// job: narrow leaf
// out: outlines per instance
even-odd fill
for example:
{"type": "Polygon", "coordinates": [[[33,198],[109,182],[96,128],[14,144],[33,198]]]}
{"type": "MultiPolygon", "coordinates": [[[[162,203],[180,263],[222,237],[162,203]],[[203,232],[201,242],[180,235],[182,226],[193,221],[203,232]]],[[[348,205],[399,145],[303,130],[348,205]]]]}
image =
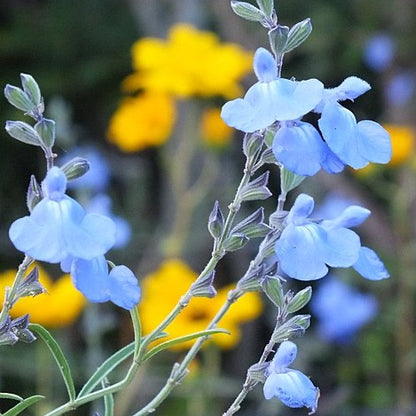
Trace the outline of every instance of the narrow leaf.
{"type": "Polygon", "coordinates": [[[275,306],[280,307],[283,305],[284,296],[282,286],[279,278],[275,277],[266,276],[261,284],[264,292],[267,296],[272,302],[275,306]]]}
{"type": "Polygon", "coordinates": [[[19,401],[23,401],[24,399],[22,397],[15,394],[9,393],[4,393],[0,392],[0,400],[1,398],[15,400],[19,401]]]}
{"type": "Polygon", "coordinates": [[[212,329],[210,330],[206,330],[197,332],[173,339],[162,343],[156,346],[150,350],[145,354],[143,358],[143,363],[158,353],[166,349],[181,343],[185,342],[202,337],[221,333],[226,334],[230,334],[230,332],[224,329],[212,329]]]}
{"type": "Polygon", "coordinates": [[[31,323],[29,325],[29,329],[37,334],[45,343],[49,349],[53,356],[59,368],[65,383],[70,401],[74,401],[76,396],[75,391],[74,383],[72,377],[70,367],[66,359],[62,350],[59,345],[49,332],[44,328],[40,325],[31,323]]]}
{"type": "Polygon", "coordinates": [[[15,406],[7,411],[6,413],[2,414],[2,416],[14,416],[18,415],[24,411],[27,408],[33,404],[45,398],[43,397],[45,396],[38,395],[34,395],[23,400],[15,406]]]}
{"type": "Polygon", "coordinates": [[[105,377],[115,368],[130,356],[133,354],[135,345],[134,346],[134,341],[119,350],[101,364],[86,383],[78,394],[78,399],[89,393],[99,384],[100,384],[105,377]]]}

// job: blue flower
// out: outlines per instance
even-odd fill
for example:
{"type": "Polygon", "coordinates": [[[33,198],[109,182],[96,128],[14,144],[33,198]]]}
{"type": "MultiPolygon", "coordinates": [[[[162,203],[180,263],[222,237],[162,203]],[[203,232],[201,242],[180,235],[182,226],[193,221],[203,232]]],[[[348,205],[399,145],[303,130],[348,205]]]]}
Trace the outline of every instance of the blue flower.
{"type": "Polygon", "coordinates": [[[322,99],[323,87],[322,83],[315,79],[300,82],[277,78],[277,65],[271,53],[260,47],[256,52],[254,58],[254,70],[259,81],[250,88],[243,99],[239,98],[226,103],[222,109],[221,115],[226,124],[245,132],[252,132],[266,128],[276,121],[297,120],[315,108],[322,99]]]}
{"type": "Polygon", "coordinates": [[[365,62],[369,67],[375,71],[379,72],[385,70],[391,63],[394,57],[395,51],[395,45],[391,37],[386,33],[377,33],[369,39],[367,41],[364,48],[364,58],[365,62]]]}
{"type": "Polygon", "coordinates": [[[275,135],[272,145],[273,152],[277,160],[287,169],[299,175],[306,176],[311,176],[318,172],[322,168],[331,173],[337,173],[343,170],[344,165],[335,154],[331,151],[326,143],[322,139],[318,131],[311,124],[299,121],[295,122],[281,122],[278,130],[275,135]]]}
{"type": "Polygon", "coordinates": [[[361,293],[340,280],[331,277],[322,282],[314,293],[311,304],[312,311],[318,320],[318,331],[322,338],[328,341],[340,344],[350,343],[358,330],[362,328],[365,324],[372,320],[377,312],[377,302],[374,296],[361,293]]]}
{"type": "Polygon", "coordinates": [[[387,83],[385,89],[385,96],[387,101],[393,106],[404,106],[409,103],[409,102],[415,93],[416,81],[414,73],[410,71],[406,71],[402,70],[395,74],[391,78],[387,83]]]}
{"type": "Polygon", "coordinates": [[[275,396],[287,406],[293,408],[307,407],[311,411],[309,414],[315,413],[319,396],[319,389],[315,387],[309,378],[300,371],[287,368],[295,360],[297,353],[297,348],[295,344],[289,341],[284,341],[279,347],[274,357],[267,370],[268,374],[263,388],[264,396],[268,400],[275,396]]]}
{"type": "Polygon", "coordinates": [[[353,113],[336,102],[334,103],[330,102],[324,106],[321,117],[318,122],[323,137],[331,150],[345,164],[357,169],[367,166],[369,162],[380,163],[388,163],[391,158],[392,150],[390,137],[388,133],[382,126],[375,122],[370,120],[364,120],[357,123],[356,119],[353,113]]]}
{"type": "Polygon", "coordinates": [[[107,262],[104,256],[100,256],[91,260],[73,259],[71,266],[71,274],[73,281],[75,287],[80,291],[92,302],[105,302],[110,301],[119,306],[130,311],[139,301],[141,296],[141,291],[137,279],[131,270],[125,266],[116,266],[109,271],[107,262]]]}
{"type": "Polygon", "coordinates": [[[369,162],[382,163],[388,163],[392,153],[390,136],[384,128],[376,122],[368,120],[364,120],[357,123],[356,119],[353,113],[339,104],[338,101],[353,100],[370,89],[369,84],[357,77],[348,77],[338,87],[331,89],[325,89],[321,102],[315,107],[314,111],[318,113],[322,113],[318,123],[320,130],[325,141],[333,153],[345,164],[357,169],[365,167],[369,162]]]}
{"type": "Polygon", "coordinates": [[[58,263],[64,261],[67,257],[72,257],[90,260],[95,257],[103,255],[113,246],[115,239],[115,226],[112,220],[104,216],[95,214],[86,214],[83,208],[76,201],[65,194],[67,182],[66,177],[62,170],[57,167],[53,167],[48,172],[42,184],[43,198],[34,208],[30,215],[14,221],[9,230],[9,237],[16,248],[34,259],[52,263],[58,263]]]}
{"type": "Polygon", "coordinates": [[[300,280],[315,280],[321,278],[327,274],[328,266],[335,267],[353,267],[367,279],[376,280],[389,277],[388,273],[383,264],[372,250],[361,246],[360,238],[356,233],[348,228],[360,225],[370,214],[370,210],[357,206],[350,206],[345,209],[336,218],[320,221],[309,219],[314,207],[313,198],[305,194],[301,194],[297,198],[285,221],[285,227],[279,239],[275,245],[275,252],[281,270],[290,277],[300,280]]]}

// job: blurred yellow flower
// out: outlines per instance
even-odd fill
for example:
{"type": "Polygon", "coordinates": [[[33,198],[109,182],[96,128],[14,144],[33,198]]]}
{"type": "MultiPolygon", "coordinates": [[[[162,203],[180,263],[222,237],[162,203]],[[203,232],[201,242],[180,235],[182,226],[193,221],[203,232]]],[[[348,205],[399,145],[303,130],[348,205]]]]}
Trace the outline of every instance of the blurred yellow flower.
{"type": "Polygon", "coordinates": [[[252,55],[236,44],[220,42],[216,34],[206,31],[201,31],[188,24],[177,24],[170,29],[167,40],[152,38],[144,38],[137,41],[132,47],[133,65],[135,72],[125,80],[124,86],[127,91],[135,91],[142,89],[161,91],[180,97],[201,96],[222,96],[226,98],[235,98],[243,93],[238,81],[252,70],[252,55]]]}
{"type": "Polygon", "coordinates": [[[122,151],[129,152],[135,152],[149,147],[162,145],[166,142],[170,135],[176,119],[176,112],[174,103],[172,98],[165,94],[157,92],[145,92],[135,97],[129,97],[124,100],[111,118],[107,134],[110,142],[115,143],[122,151]]]}
{"type": "Polygon", "coordinates": [[[414,156],[415,138],[415,133],[414,129],[410,126],[404,125],[388,124],[384,124],[383,127],[387,130],[391,137],[392,143],[392,158],[388,165],[395,166],[402,164],[407,161],[414,156]]]}
{"type": "Polygon", "coordinates": [[[201,119],[200,127],[201,135],[205,143],[209,145],[220,147],[228,145],[232,137],[233,129],[224,123],[220,115],[221,110],[218,108],[207,108],[203,113],[201,119]]]}
{"type": "MultiPolygon", "coordinates": [[[[73,285],[69,274],[64,275],[54,283],[45,270],[38,266],[39,270],[39,281],[47,291],[34,297],[24,297],[19,299],[10,312],[12,319],[29,313],[31,322],[40,324],[50,328],[55,328],[67,326],[71,324],[78,318],[86,304],[86,299],[73,285]]],[[[12,285],[17,270],[8,270],[0,274],[0,302],[3,302],[5,288],[12,285]]]]}
{"type": "MultiPolygon", "coordinates": [[[[162,264],[158,270],[145,277],[142,282],[142,289],[143,297],[139,305],[139,310],[144,333],[149,333],[163,320],[176,304],[182,295],[186,292],[197,277],[196,273],[180,260],[168,260],[162,264]]],[[[196,297],[191,300],[189,304],[173,322],[165,330],[170,335],[155,342],[161,342],[205,329],[222,305],[226,300],[228,291],[233,287],[230,285],[219,290],[216,296],[212,299],[196,297]]],[[[223,348],[231,348],[237,344],[241,336],[240,324],[254,319],[259,315],[262,309],[262,304],[258,293],[245,293],[230,309],[220,322],[219,327],[230,331],[231,335],[225,334],[219,334],[212,336],[211,340],[223,348]]],[[[178,350],[189,348],[194,341],[190,341],[173,347],[172,349],[178,350]]]]}

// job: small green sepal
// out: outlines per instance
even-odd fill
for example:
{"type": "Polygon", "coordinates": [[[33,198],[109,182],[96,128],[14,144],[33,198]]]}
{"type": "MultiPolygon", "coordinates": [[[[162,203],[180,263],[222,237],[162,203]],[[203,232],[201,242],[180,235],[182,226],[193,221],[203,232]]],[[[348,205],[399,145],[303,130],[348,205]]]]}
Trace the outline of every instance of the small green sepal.
{"type": "Polygon", "coordinates": [[[231,6],[235,14],[247,20],[259,22],[263,21],[265,17],[262,11],[251,4],[246,2],[238,1],[231,1],[231,6]]]}
{"type": "Polygon", "coordinates": [[[36,123],[34,127],[35,129],[38,133],[45,147],[51,149],[53,146],[55,142],[55,121],[49,119],[43,118],[38,122],[36,123]]]}
{"type": "Polygon", "coordinates": [[[309,286],[295,294],[289,301],[288,303],[287,310],[288,313],[294,313],[306,306],[310,300],[312,295],[312,288],[309,286]]]}
{"type": "Polygon", "coordinates": [[[209,216],[208,223],[208,229],[211,235],[214,239],[218,238],[222,234],[224,226],[224,217],[221,211],[218,201],[215,201],[214,206],[209,216]]]}
{"type": "Polygon", "coordinates": [[[89,161],[85,159],[80,157],[75,157],[69,161],[62,166],[61,169],[65,174],[68,181],[76,179],[82,176],[89,171],[90,166],[89,161]]]}
{"type": "Polygon", "coordinates": [[[42,146],[42,141],[39,135],[35,129],[27,123],[20,121],[6,121],[6,127],[5,125],[6,130],[10,136],[24,143],[37,146],[42,146]]]}
{"type": "Polygon", "coordinates": [[[304,176],[299,175],[290,171],[284,167],[281,167],[280,173],[281,177],[281,191],[286,194],[290,191],[294,189],[301,184],[306,177],[304,176]]]}
{"type": "Polygon", "coordinates": [[[18,109],[24,111],[25,113],[29,113],[35,109],[36,107],[32,102],[30,97],[21,89],[17,87],[7,84],[4,90],[4,94],[9,103],[18,109]]]}
{"type": "Polygon", "coordinates": [[[288,37],[289,31],[289,27],[285,26],[278,25],[278,26],[270,30],[268,34],[269,38],[270,45],[275,55],[280,56],[286,52],[286,48],[288,37]]]}
{"type": "Polygon", "coordinates": [[[309,36],[312,31],[312,24],[310,18],[307,18],[291,27],[288,34],[284,52],[286,53],[294,49],[304,42],[309,36]]]}
{"type": "Polygon", "coordinates": [[[24,92],[29,96],[33,104],[37,107],[42,103],[42,99],[41,92],[39,86],[35,80],[31,75],[22,73],[20,76],[24,92]]]}
{"type": "Polygon", "coordinates": [[[269,17],[272,17],[274,8],[274,1],[272,0],[256,0],[257,3],[259,7],[264,14],[269,17]]]}
{"type": "Polygon", "coordinates": [[[268,198],[272,195],[271,191],[267,187],[269,176],[269,171],[266,171],[260,176],[242,188],[240,195],[241,201],[256,200],[263,200],[268,198]]]}
{"type": "Polygon", "coordinates": [[[261,283],[262,288],[264,292],[274,305],[278,307],[282,307],[284,302],[284,296],[283,289],[281,283],[280,278],[276,276],[266,276],[261,283]]]}

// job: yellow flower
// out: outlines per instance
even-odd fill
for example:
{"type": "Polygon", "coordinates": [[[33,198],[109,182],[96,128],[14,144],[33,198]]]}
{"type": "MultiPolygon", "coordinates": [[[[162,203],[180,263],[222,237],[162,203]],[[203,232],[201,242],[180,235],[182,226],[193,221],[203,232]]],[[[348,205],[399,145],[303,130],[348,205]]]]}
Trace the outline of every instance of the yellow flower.
{"type": "MultiPolygon", "coordinates": [[[[186,292],[197,277],[196,273],[180,260],[168,260],[162,264],[158,270],[144,278],[142,282],[142,289],[143,297],[139,306],[139,310],[143,328],[145,334],[150,332],[163,320],[176,304],[182,295],[186,292]]],[[[167,327],[166,332],[170,335],[157,341],[158,343],[205,329],[222,305],[226,300],[228,291],[233,287],[230,285],[219,290],[216,296],[212,299],[196,297],[191,300],[189,304],[173,322],[167,327]]],[[[263,307],[258,293],[247,293],[234,304],[220,322],[218,326],[231,332],[231,335],[223,334],[214,335],[211,340],[223,348],[231,348],[239,341],[241,334],[239,326],[243,322],[255,319],[260,313],[263,307]]],[[[179,350],[189,347],[195,341],[190,341],[173,347],[172,349],[179,350]]]]}
{"type": "Polygon", "coordinates": [[[392,157],[389,163],[390,166],[397,166],[404,163],[414,156],[415,136],[415,132],[413,128],[409,126],[405,125],[385,124],[384,127],[387,130],[391,137],[392,143],[392,157]]]}
{"type": "Polygon", "coordinates": [[[166,92],[178,97],[203,96],[222,96],[226,98],[233,98],[242,94],[239,80],[252,70],[252,54],[246,51],[236,44],[228,43],[221,43],[214,33],[206,31],[200,31],[188,24],[177,24],[171,28],[167,41],[155,38],[144,38],[137,41],[132,47],[133,65],[136,72],[125,80],[124,87],[129,91],[144,89],[166,92]]]}
{"type": "Polygon", "coordinates": [[[232,136],[233,129],[224,123],[224,122],[220,116],[221,109],[217,108],[210,108],[206,109],[202,115],[200,127],[201,135],[203,139],[206,144],[215,146],[220,147],[228,145],[232,136]]]}
{"type": "Polygon", "coordinates": [[[116,144],[122,151],[131,152],[142,150],[148,147],[157,146],[164,144],[170,136],[176,117],[176,112],[173,100],[166,94],[155,92],[145,92],[136,97],[126,98],[112,116],[107,134],[110,142],[116,144]]]}
{"type": "MultiPolygon", "coordinates": [[[[10,312],[12,319],[29,313],[31,322],[36,323],[52,328],[63,327],[72,324],[78,317],[86,304],[86,299],[73,285],[69,274],[64,275],[54,283],[49,275],[39,265],[39,281],[47,291],[34,297],[24,297],[19,299],[10,312]]],[[[5,288],[12,285],[16,272],[15,270],[7,270],[0,275],[0,302],[3,302],[5,288]]]]}

